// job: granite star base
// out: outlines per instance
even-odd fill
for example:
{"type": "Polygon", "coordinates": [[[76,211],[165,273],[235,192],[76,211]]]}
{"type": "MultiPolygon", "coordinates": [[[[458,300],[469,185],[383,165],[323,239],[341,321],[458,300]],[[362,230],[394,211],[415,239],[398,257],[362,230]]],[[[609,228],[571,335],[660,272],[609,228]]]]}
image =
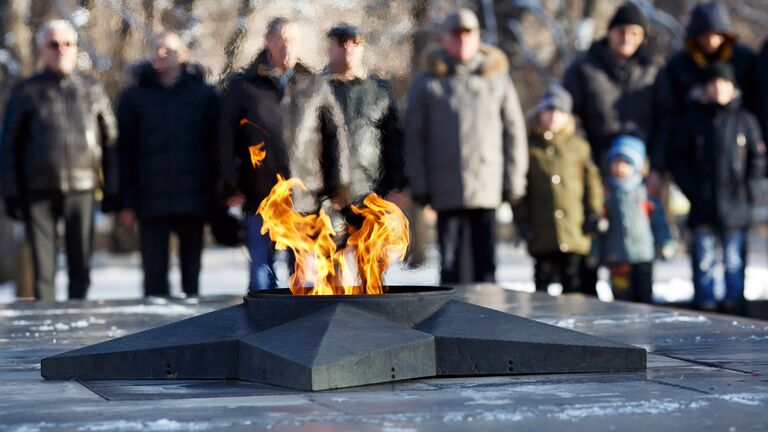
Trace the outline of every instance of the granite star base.
{"type": "Polygon", "coordinates": [[[646,350],[452,299],[452,289],[433,287],[390,287],[388,294],[373,296],[292,296],[285,290],[273,290],[247,296],[241,304],[174,323],[45,358],[41,361],[41,375],[48,380],[240,379],[304,390],[315,391],[426,377],[641,371],[646,369],[646,350]]]}

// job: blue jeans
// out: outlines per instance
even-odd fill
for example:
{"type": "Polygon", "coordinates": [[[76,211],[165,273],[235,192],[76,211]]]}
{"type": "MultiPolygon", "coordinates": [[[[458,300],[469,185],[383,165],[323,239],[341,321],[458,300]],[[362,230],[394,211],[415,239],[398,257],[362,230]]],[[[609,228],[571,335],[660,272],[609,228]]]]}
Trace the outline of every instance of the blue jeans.
{"type": "Polygon", "coordinates": [[[723,302],[733,307],[742,305],[744,301],[743,295],[745,279],[747,233],[745,229],[720,231],[706,225],[700,225],[692,229],[692,246],[691,251],[693,271],[693,279],[695,291],[694,298],[694,305],[700,309],[714,309],[718,305],[714,293],[714,271],[717,261],[718,239],[722,246],[726,293],[723,302]]]}
{"type": "Polygon", "coordinates": [[[267,233],[265,236],[260,233],[263,223],[261,216],[256,214],[248,214],[245,222],[246,230],[246,244],[251,258],[250,271],[250,279],[248,291],[255,291],[275,288],[277,280],[273,265],[275,252],[274,247],[267,233]]]}

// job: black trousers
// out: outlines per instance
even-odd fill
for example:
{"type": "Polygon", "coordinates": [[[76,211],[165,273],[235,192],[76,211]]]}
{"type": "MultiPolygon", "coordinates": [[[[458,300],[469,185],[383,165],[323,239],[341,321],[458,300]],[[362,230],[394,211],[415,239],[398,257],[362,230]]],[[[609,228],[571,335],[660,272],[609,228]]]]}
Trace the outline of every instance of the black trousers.
{"type": "Polygon", "coordinates": [[[441,255],[441,283],[494,282],[496,266],[495,253],[495,234],[496,228],[495,209],[471,209],[469,210],[455,210],[438,212],[437,228],[441,255]]]}
{"type": "Polygon", "coordinates": [[[591,265],[590,265],[585,258],[581,263],[580,267],[581,277],[581,285],[578,292],[589,295],[597,296],[598,268],[600,267],[591,265]]]}
{"type": "Polygon", "coordinates": [[[609,266],[612,291],[615,299],[619,300],[645,303],[652,304],[652,295],[653,263],[643,263],[631,264],[625,263],[623,264],[612,264],[609,266]]]}
{"type": "Polygon", "coordinates": [[[175,215],[162,217],[142,218],[139,222],[139,235],[144,275],[144,289],[145,295],[166,296],[170,294],[168,275],[169,265],[169,240],[171,232],[175,232],[179,240],[179,257],[181,272],[182,288],[185,294],[192,296],[197,295],[199,290],[199,275],[201,268],[201,259],[203,244],[203,236],[204,218],[196,216],[175,215]]]}
{"type": "Polygon", "coordinates": [[[65,247],[69,280],[69,299],[82,299],[86,297],[90,282],[90,263],[93,240],[94,196],[92,191],[56,193],[30,193],[25,204],[24,212],[26,231],[32,249],[35,298],[46,300],[55,300],[55,286],[57,227],[59,220],[63,220],[65,227],[65,247]]]}
{"type": "Polygon", "coordinates": [[[582,288],[582,274],[581,267],[584,256],[570,253],[553,252],[548,254],[532,255],[535,261],[534,268],[534,278],[536,291],[547,292],[548,287],[551,283],[560,282],[563,288],[563,293],[581,292],[582,288]]]}

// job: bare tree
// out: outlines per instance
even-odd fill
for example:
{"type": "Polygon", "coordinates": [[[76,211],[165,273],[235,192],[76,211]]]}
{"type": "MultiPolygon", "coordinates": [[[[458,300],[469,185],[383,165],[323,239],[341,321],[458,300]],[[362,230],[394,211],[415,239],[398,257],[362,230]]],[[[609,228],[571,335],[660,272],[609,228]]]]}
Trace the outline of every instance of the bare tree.
{"type": "Polygon", "coordinates": [[[154,25],[154,0],[142,0],[142,8],[144,12],[144,27],[150,31],[153,31],[154,25]]]}
{"type": "Polygon", "coordinates": [[[231,73],[242,49],[242,45],[247,33],[246,23],[249,16],[253,13],[254,8],[251,0],[241,0],[238,7],[237,16],[235,22],[235,28],[228,40],[225,47],[225,63],[220,75],[224,77],[231,73]]]}
{"type": "Polygon", "coordinates": [[[20,0],[8,0],[0,3],[0,35],[2,35],[5,54],[0,54],[0,62],[3,66],[4,72],[9,76],[26,75],[32,71],[34,62],[34,54],[29,43],[31,36],[29,30],[25,24],[24,19],[24,11],[20,0]]]}

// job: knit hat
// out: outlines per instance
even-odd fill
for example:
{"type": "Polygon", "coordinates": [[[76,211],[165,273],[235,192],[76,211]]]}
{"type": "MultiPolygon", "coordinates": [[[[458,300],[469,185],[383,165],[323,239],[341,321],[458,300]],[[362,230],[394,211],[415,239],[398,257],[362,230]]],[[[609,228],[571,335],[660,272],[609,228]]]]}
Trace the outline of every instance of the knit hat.
{"type": "Polygon", "coordinates": [[[637,173],[641,172],[645,164],[646,152],[645,143],[640,139],[631,135],[618,135],[612,142],[609,150],[607,156],[609,163],[618,157],[620,157],[631,163],[637,173]]]}
{"type": "Polygon", "coordinates": [[[357,27],[347,23],[339,23],[335,25],[328,31],[327,36],[330,38],[334,38],[340,41],[345,41],[349,39],[358,39],[363,37],[362,31],[357,27]]]}
{"type": "Polygon", "coordinates": [[[541,112],[550,109],[554,109],[571,114],[573,103],[570,93],[562,86],[556,84],[551,86],[550,86],[537,105],[537,112],[541,112]]]}
{"type": "Polygon", "coordinates": [[[642,27],[645,32],[647,32],[648,26],[648,19],[644,13],[633,3],[629,2],[626,3],[617,10],[610,22],[608,28],[611,29],[616,26],[625,25],[638,25],[642,27]]]}
{"type": "Polygon", "coordinates": [[[479,29],[479,21],[476,15],[472,10],[465,8],[460,8],[453,11],[446,16],[443,22],[443,27],[444,31],[449,32],[460,30],[474,31],[479,29]]]}
{"type": "Polygon", "coordinates": [[[705,76],[707,82],[717,78],[721,78],[729,81],[735,84],[736,82],[734,70],[730,63],[724,62],[713,62],[707,70],[705,76]]]}
{"type": "Polygon", "coordinates": [[[712,31],[723,34],[733,34],[734,30],[726,7],[718,1],[703,2],[696,5],[692,11],[690,20],[687,29],[687,38],[692,39],[712,31]]]}

